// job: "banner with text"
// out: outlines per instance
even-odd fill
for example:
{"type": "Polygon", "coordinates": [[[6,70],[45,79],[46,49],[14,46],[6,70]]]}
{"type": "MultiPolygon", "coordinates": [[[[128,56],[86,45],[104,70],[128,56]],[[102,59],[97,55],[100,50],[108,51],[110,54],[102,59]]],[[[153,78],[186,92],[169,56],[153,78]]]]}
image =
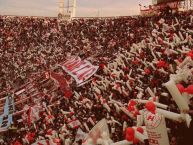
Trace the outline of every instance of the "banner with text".
{"type": "Polygon", "coordinates": [[[160,114],[156,113],[157,114],[153,114],[150,112],[146,111],[144,114],[145,123],[146,127],[149,140],[149,144],[152,145],[169,145],[169,141],[167,131],[165,120],[164,116],[160,114]]]}
{"type": "Polygon", "coordinates": [[[68,59],[62,64],[61,65],[64,70],[70,75],[74,78],[78,85],[79,86],[84,85],[82,84],[86,84],[83,82],[85,82],[94,74],[95,74],[99,67],[97,66],[92,65],[89,61],[85,60],[81,60],[81,58],[77,56],[74,56],[68,59]]]}
{"type": "Polygon", "coordinates": [[[7,129],[13,122],[13,117],[12,115],[15,110],[14,99],[12,96],[8,96],[7,98],[6,96],[6,99],[4,107],[4,111],[2,115],[0,115],[0,128],[3,129],[7,129]]]}

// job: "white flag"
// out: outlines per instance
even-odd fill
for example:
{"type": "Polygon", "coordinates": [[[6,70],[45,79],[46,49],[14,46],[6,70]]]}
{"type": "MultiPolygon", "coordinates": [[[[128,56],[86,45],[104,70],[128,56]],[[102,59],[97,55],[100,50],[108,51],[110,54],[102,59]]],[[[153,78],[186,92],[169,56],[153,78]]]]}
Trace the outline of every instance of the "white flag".
{"type": "Polygon", "coordinates": [[[82,143],[86,145],[88,140],[91,139],[93,143],[93,144],[97,144],[97,140],[100,138],[101,138],[102,133],[105,132],[109,138],[109,131],[106,119],[103,119],[97,123],[91,130],[86,138],[84,143],[82,143]]]}
{"type": "Polygon", "coordinates": [[[75,140],[75,142],[80,140],[84,140],[86,137],[88,135],[79,128],[76,135],[75,140]]]}

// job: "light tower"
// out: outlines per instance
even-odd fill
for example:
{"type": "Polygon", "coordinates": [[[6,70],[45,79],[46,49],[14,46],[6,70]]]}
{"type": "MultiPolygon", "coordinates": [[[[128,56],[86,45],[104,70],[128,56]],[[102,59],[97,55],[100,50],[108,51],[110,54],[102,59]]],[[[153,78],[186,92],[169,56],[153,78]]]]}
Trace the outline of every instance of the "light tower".
{"type": "Polygon", "coordinates": [[[62,18],[68,20],[73,18],[76,17],[76,0],[59,0],[59,18],[62,18]]]}
{"type": "Polygon", "coordinates": [[[61,17],[65,16],[64,15],[64,0],[59,0],[59,12],[58,16],[61,17]]]}
{"type": "Polygon", "coordinates": [[[66,10],[67,8],[67,14],[71,16],[69,17],[72,18],[76,17],[76,0],[67,0],[67,5],[66,10]]]}
{"type": "Polygon", "coordinates": [[[77,17],[76,16],[76,0],[73,0],[73,8],[71,18],[77,17]]]}

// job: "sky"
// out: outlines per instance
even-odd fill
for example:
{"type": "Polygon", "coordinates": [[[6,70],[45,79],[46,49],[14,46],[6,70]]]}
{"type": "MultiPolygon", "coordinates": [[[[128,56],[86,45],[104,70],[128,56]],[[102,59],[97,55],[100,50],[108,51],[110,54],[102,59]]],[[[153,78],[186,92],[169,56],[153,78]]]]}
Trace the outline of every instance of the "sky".
{"type": "MultiPolygon", "coordinates": [[[[145,5],[147,6],[152,3],[150,2],[153,0],[77,0],[77,11],[76,16],[79,17],[89,17],[102,16],[106,17],[111,16],[121,16],[134,15],[139,14],[139,4],[145,5]]],[[[59,0],[0,0],[0,15],[7,15],[36,16],[57,16],[58,12],[58,6],[59,0]]]]}

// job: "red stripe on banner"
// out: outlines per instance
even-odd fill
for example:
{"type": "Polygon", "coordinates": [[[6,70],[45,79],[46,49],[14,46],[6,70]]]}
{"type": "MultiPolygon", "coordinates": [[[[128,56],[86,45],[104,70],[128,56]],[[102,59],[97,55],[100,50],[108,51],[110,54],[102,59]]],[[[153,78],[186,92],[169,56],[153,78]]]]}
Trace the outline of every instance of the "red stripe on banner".
{"type": "Polygon", "coordinates": [[[95,68],[89,68],[91,69],[87,70],[81,74],[79,75],[78,76],[79,81],[80,80],[84,80],[85,77],[91,75],[95,70],[95,68]]]}
{"type": "Polygon", "coordinates": [[[88,79],[97,71],[98,67],[99,66],[93,66],[89,61],[85,60],[81,60],[81,58],[79,57],[72,57],[72,58],[68,60],[64,63],[63,62],[62,68],[70,75],[75,79],[79,87],[80,86],[86,83],[83,83],[87,81],[87,79],[88,79]]]}
{"type": "Polygon", "coordinates": [[[63,66],[67,68],[68,66],[76,62],[82,60],[78,57],[74,57],[66,61],[63,65],[63,66]]]}

